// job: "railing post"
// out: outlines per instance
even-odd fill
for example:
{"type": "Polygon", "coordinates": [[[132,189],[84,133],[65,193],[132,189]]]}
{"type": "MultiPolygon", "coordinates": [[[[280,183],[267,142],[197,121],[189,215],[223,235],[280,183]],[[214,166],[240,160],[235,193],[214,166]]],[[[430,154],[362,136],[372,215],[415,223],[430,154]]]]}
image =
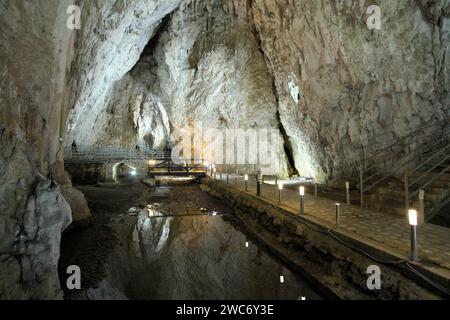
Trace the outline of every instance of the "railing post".
{"type": "Polygon", "coordinates": [[[361,160],[360,169],[360,205],[362,209],[364,205],[364,169],[364,160],[361,160]]]}
{"type": "Polygon", "coordinates": [[[419,218],[418,220],[420,224],[423,224],[425,221],[425,209],[424,202],[425,192],[424,190],[420,190],[419,193],[419,218]]]}
{"type": "Polygon", "coordinates": [[[404,179],[404,184],[405,202],[405,210],[406,214],[408,214],[409,206],[409,178],[408,169],[405,170],[404,179]]]}

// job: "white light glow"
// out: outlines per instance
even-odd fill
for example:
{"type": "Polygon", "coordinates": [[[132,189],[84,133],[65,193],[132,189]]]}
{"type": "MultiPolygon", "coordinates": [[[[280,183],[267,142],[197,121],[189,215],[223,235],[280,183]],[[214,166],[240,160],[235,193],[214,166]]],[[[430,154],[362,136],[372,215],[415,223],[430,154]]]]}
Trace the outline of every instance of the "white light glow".
{"type": "Polygon", "coordinates": [[[302,185],[299,189],[300,196],[304,196],[305,194],[305,189],[302,185]]]}
{"type": "Polygon", "coordinates": [[[246,248],[250,247],[249,246],[249,242],[246,242],[245,245],[246,248]]]}
{"type": "Polygon", "coordinates": [[[133,170],[132,172],[131,170],[131,175],[134,176],[138,175],[137,174],[137,172],[133,170]]]}
{"type": "Polygon", "coordinates": [[[417,210],[411,209],[408,211],[409,223],[412,226],[417,226],[418,222],[417,210]]]}
{"type": "Polygon", "coordinates": [[[285,279],[284,281],[284,276],[280,276],[280,283],[284,283],[285,279]]]}
{"type": "Polygon", "coordinates": [[[279,183],[278,187],[280,191],[281,190],[283,189],[283,183],[279,183]]]}
{"type": "Polygon", "coordinates": [[[243,177],[245,177],[245,181],[248,181],[249,178],[247,174],[243,177]]]}

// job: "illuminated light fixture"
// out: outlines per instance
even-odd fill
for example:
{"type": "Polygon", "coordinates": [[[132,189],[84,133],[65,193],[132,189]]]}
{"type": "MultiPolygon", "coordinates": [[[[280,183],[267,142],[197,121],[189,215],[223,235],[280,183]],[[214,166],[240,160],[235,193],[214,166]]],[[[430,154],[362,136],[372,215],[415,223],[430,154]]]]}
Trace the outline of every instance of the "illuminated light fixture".
{"type": "Polygon", "coordinates": [[[300,198],[300,214],[303,215],[304,215],[304,202],[305,190],[304,186],[300,186],[299,190],[300,198]]]}
{"type": "Polygon", "coordinates": [[[418,224],[418,220],[417,211],[415,209],[411,209],[408,211],[409,223],[412,226],[417,226],[418,224]]]}
{"type": "Polygon", "coordinates": [[[336,229],[339,228],[340,212],[340,203],[336,203],[335,205],[336,211],[336,229]]]}
{"type": "Polygon", "coordinates": [[[247,173],[244,177],[245,183],[245,191],[248,191],[248,181],[249,177],[247,173]]]}
{"type": "Polygon", "coordinates": [[[249,178],[247,174],[244,176],[246,182],[247,181],[248,181],[249,178]]]}
{"type": "Polygon", "coordinates": [[[304,196],[305,194],[305,189],[302,185],[299,189],[299,192],[300,196],[304,196]]]}
{"type": "Polygon", "coordinates": [[[280,283],[284,283],[285,281],[284,276],[280,276],[280,283]]]}
{"type": "Polygon", "coordinates": [[[411,259],[412,261],[416,261],[418,260],[417,249],[417,232],[418,218],[418,214],[416,210],[411,208],[408,212],[409,223],[411,227],[411,259]]]}
{"type": "Polygon", "coordinates": [[[249,246],[249,242],[246,242],[245,245],[246,248],[250,247],[249,246]]]}
{"type": "Polygon", "coordinates": [[[136,176],[137,174],[137,173],[134,169],[133,172],[132,170],[130,174],[133,176],[136,176]]]}
{"type": "Polygon", "coordinates": [[[156,161],[154,160],[149,160],[149,165],[151,166],[155,166],[156,165],[156,161]]]}

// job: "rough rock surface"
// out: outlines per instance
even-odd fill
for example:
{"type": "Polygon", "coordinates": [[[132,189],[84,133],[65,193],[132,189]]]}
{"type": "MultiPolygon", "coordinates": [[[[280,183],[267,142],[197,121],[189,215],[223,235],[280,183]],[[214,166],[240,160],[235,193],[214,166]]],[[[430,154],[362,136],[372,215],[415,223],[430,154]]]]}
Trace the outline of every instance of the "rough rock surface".
{"type": "Polygon", "coordinates": [[[52,1],[0,0],[0,130],[1,134],[0,175],[1,280],[0,297],[37,298],[53,298],[58,296],[56,269],[60,232],[71,212],[55,184],[70,185],[63,168],[62,139],[70,144],[74,138],[81,144],[114,144],[131,145],[137,137],[163,148],[171,132],[179,126],[201,121],[210,127],[229,128],[277,128],[286,145],[275,146],[283,160],[279,173],[286,174],[290,163],[302,174],[314,176],[320,180],[335,180],[352,174],[362,149],[370,154],[370,145],[401,136],[427,121],[440,121],[449,115],[449,29],[450,5],[448,1],[406,0],[377,2],[382,10],[382,30],[369,30],[366,25],[368,1],[253,0],[208,0],[76,1],[82,8],[82,30],[67,30],[67,9],[73,0],[52,1]],[[37,236],[26,242],[26,250],[18,250],[14,244],[22,243],[27,229],[45,225],[37,236]],[[49,207],[33,207],[30,198],[49,207]],[[24,220],[25,212],[39,220],[24,220]]]}
{"type": "MultiPolygon", "coordinates": [[[[231,2],[203,1],[183,1],[175,12],[165,19],[143,53],[139,62],[130,72],[114,83],[105,101],[89,100],[85,107],[78,102],[72,110],[67,143],[77,138],[81,145],[122,145],[133,146],[136,139],[148,141],[157,148],[163,148],[170,139],[170,134],[176,130],[194,126],[204,129],[252,129],[257,128],[278,130],[279,124],[277,117],[277,102],[272,88],[273,84],[265,62],[252,29],[246,22],[234,18],[231,2]]],[[[283,140],[280,134],[274,148],[280,156],[281,165],[278,171],[282,174],[287,172],[286,161],[283,148],[283,140]]]]}
{"type": "Polygon", "coordinates": [[[39,173],[31,153],[26,145],[4,131],[0,135],[0,263],[0,298],[7,299],[40,299],[44,298],[51,299],[62,298],[56,267],[59,259],[61,233],[71,222],[71,210],[69,205],[61,194],[59,188],[56,184],[39,173]]]}
{"type": "Polygon", "coordinates": [[[366,24],[369,16],[366,12],[371,3],[357,0],[339,1],[282,0],[278,1],[266,0],[246,1],[234,0],[235,8],[238,15],[255,26],[265,56],[275,82],[281,121],[292,144],[296,168],[305,175],[315,176],[321,180],[337,178],[346,174],[351,175],[354,164],[361,155],[361,145],[370,155],[370,146],[411,132],[420,124],[434,119],[441,120],[449,116],[450,54],[450,3],[446,1],[383,0],[374,2],[381,7],[381,30],[369,30],[366,24]]]}
{"type": "Polygon", "coordinates": [[[61,192],[63,196],[69,204],[71,208],[72,214],[72,220],[75,225],[80,226],[89,224],[91,217],[91,213],[87,202],[82,192],[71,186],[61,186],[61,192]]]}
{"type": "MultiPolygon", "coordinates": [[[[77,55],[73,64],[72,72],[75,76],[71,83],[72,95],[70,101],[73,105],[73,111],[70,115],[66,140],[71,143],[75,139],[79,144],[92,145],[108,138],[109,130],[114,131],[117,125],[115,118],[110,116],[115,111],[105,108],[109,97],[117,98],[114,90],[116,82],[122,79],[133,67],[137,63],[144,48],[151,38],[164,17],[178,6],[180,0],[144,0],[142,1],[93,1],[82,2],[82,28],[78,31],[76,45],[77,55]]],[[[112,144],[120,142],[112,136],[107,143],[112,144]]],[[[119,100],[117,106],[124,109],[123,100],[119,100]]]]}

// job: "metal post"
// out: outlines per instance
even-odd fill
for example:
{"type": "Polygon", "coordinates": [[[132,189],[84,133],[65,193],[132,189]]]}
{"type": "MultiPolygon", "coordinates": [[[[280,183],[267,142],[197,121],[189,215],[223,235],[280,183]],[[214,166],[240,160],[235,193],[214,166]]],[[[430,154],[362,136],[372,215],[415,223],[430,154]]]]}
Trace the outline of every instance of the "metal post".
{"type": "Polygon", "coordinates": [[[340,213],[340,204],[338,203],[336,203],[336,229],[340,228],[339,227],[340,213]]]}
{"type": "Polygon", "coordinates": [[[362,209],[364,205],[364,180],[363,176],[364,172],[363,173],[364,168],[364,164],[362,160],[361,162],[360,169],[360,205],[362,209]]]}
{"type": "Polygon", "coordinates": [[[304,195],[300,195],[300,214],[303,215],[304,215],[304,195]]]}
{"type": "Polygon", "coordinates": [[[278,184],[278,178],[279,177],[275,176],[275,186],[279,185],[278,184]]]}
{"type": "Polygon", "coordinates": [[[425,221],[425,211],[424,202],[425,192],[424,190],[420,190],[419,193],[419,219],[418,219],[420,224],[423,224],[425,221]]]}
{"type": "Polygon", "coordinates": [[[258,177],[256,181],[257,185],[257,193],[256,193],[259,198],[261,195],[261,184],[259,179],[258,177]]]}
{"type": "Polygon", "coordinates": [[[229,174],[226,174],[226,183],[229,184],[229,174]]]}
{"type": "Polygon", "coordinates": [[[405,171],[404,180],[404,185],[405,191],[404,189],[405,197],[405,210],[407,215],[409,208],[409,183],[408,170],[405,171]]]}
{"type": "Polygon", "coordinates": [[[346,185],[346,201],[347,205],[350,205],[351,204],[350,197],[350,184],[347,180],[346,185]]]}
{"type": "Polygon", "coordinates": [[[316,199],[318,196],[318,191],[317,184],[318,183],[314,182],[314,195],[316,199]]]}
{"type": "Polygon", "coordinates": [[[417,253],[417,226],[415,225],[411,225],[411,259],[412,261],[416,261],[418,260],[417,253]]]}
{"type": "Polygon", "coordinates": [[[278,201],[281,206],[281,189],[278,189],[279,193],[278,191],[278,201]]]}

